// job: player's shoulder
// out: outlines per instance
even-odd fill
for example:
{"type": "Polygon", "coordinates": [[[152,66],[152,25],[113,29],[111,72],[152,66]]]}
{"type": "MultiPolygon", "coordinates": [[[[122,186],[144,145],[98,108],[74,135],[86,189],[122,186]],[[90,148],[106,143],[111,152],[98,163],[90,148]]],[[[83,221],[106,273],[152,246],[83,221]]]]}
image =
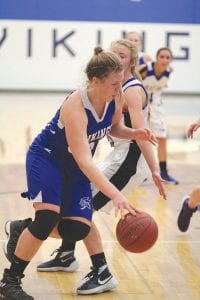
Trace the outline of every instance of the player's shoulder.
{"type": "Polygon", "coordinates": [[[61,107],[61,113],[68,116],[72,116],[77,113],[83,110],[83,104],[81,98],[81,94],[79,90],[75,90],[77,91],[73,91],[70,95],[69,94],[66,98],[61,107]]]}

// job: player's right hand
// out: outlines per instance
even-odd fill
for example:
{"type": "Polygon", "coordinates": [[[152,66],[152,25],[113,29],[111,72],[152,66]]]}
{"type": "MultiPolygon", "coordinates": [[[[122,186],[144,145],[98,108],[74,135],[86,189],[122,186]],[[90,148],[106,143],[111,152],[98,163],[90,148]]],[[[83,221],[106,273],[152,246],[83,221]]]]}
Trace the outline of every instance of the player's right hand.
{"type": "Polygon", "coordinates": [[[126,210],[131,213],[131,214],[136,215],[136,213],[139,213],[139,210],[136,209],[128,200],[128,199],[121,194],[120,194],[116,196],[112,200],[115,207],[115,216],[118,216],[118,213],[120,213],[122,219],[123,217],[124,219],[125,211],[126,210]]]}

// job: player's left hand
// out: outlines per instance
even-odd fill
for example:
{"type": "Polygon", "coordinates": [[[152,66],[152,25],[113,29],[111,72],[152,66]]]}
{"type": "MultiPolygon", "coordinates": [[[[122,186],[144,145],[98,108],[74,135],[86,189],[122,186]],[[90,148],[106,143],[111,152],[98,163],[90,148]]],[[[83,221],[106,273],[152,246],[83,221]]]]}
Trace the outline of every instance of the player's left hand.
{"type": "Polygon", "coordinates": [[[160,173],[159,171],[154,171],[152,174],[152,176],[153,180],[159,191],[159,194],[166,200],[167,200],[167,196],[165,191],[164,184],[165,181],[161,178],[160,173]]]}

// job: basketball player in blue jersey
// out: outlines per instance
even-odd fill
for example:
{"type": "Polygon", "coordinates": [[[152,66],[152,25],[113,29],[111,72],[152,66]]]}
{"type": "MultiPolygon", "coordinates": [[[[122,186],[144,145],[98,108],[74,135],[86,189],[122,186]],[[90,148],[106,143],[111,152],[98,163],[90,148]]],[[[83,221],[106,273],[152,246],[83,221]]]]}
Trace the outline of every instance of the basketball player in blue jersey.
{"type": "MultiPolygon", "coordinates": [[[[8,300],[35,299],[22,290],[21,281],[25,269],[44,241],[50,236],[67,240],[73,242],[83,239],[88,235],[91,225],[93,205],[91,187],[91,182],[113,201],[115,208],[123,214],[125,209],[135,215],[135,209],[122,193],[112,184],[93,162],[92,157],[96,148],[98,141],[107,134],[126,139],[142,139],[155,143],[156,139],[150,130],[146,128],[135,130],[127,127],[120,121],[123,101],[122,100],[121,85],[124,75],[123,66],[118,56],[111,52],[105,52],[98,46],[94,55],[88,63],[86,69],[88,79],[87,88],[73,92],[56,113],[54,117],[34,140],[27,153],[26,170],[28,189],[27,196],[32,203],[35,210],[35,219],[23,231],[19,237],[10,268],[4,270],[3,278],[0,283],[0,298],[8,300]]],[[[16,229],[10,223],[10,237],[14,235],[16,229]]],[[[102,277],[110,271],[106,268],[102,277]]]]}
{"type": "Polygon", "coordinates": [[[130,31],[132,32],[127,32],[125,35],[125,39],[131,40],[133,44],[138,50],[138,65],[142,65],[148,62],[151,62],[152,60],[152,58],[147,54],[141,51],[142,42],[142,38],[140,33],[138,32],[130,31]]]}
{"type": "MultiPolygon", "coordinates": [[[[158,188],[161,195],[165,198],[166,197],[159,171],[159,167],[156,162],[151,144],[148,142],[136,142],[132,140],[127,141],[123,139],[113,139],[114,145],[113,150],[102,164],[98,165],[106,176],[117,188],[121,190],[131,182],[131,187],[136,186],[146,178],[146,169],[142,168],[141,150],[147,162],[152,174],[153,179],[158,188]],[[135,176],[138,176],[137,181],[135,176]]],[[[123,120],[127,126],[136,128],[145,127],[147,116],[147,94],[145,89],[141,82],[132,74],[132,70],[136,65],[138,57],[138,53],[137,48],[129,41],[123,39],[112,43],[112,51],[121,57],[124,70],[123,90],[126,98],[123,110],[123,120]]],[[[87,275],[87,279],[77,290],[77,294],[87,294],[100,293],[115,288],[117,284],[116,280],[108,270],[106,260],[101,241],[100,235],[96,226],[92,223],[90,232],[84,241],[91,258],[93,266],[91,272],[87,275]]],[[[63,239],[61,247],[56,251],[58,252],[55,258],[38,266],[38,271],[56,271],[60,270],[69,272],[74,271],[78,268],[78,263],[74,256],[75,242],[70,242],[66,239],[63,239]]],[[[104,193],[100,192],[93,188],[94,209],[97,210],[103,208],[107,202],[106,212],[111,208],[110,197],[104,193]]],[[[10,223],[18,222],[18,227],[20,227],[20,221],[15,221],[10,223]]],[[[26,227],[26,221],[22,222],[26,227]]],[[[6,251],[8,257],[8,248],[6,251]]]]}
{"type": "MultiPolygon", "coordinates": [[[[116,138],[111,140],[113,141],[113,150],[99,166],[100,168],[112,183],[126,194],[128,194],[129,188],[140,185],[147,176],[146,166],[143,165],[143,156],[144,156],[152,175],[152,177],[161,195],[166,199],[166,196],[163,185],[163,181],[160,176],[159,165],[157,164],[151,144],[147,142],[141,142],[129,141],[116,138]]],[[[126,126],[136,128],[145,126],[147,119],[147,110],[148,100],[147,93],[141,82],[137,78],[136,74],[133,70],[137,63],[138,57],[138,51],[129,40],[122,39],[112,43],[111,50],[115,53],[120,56],[123,64],[124,70],[123,90],[125,95],[125,102],[123,108],[123,119],[126,126]]],[[[99,270],[107,265],[106,259],[101,239],[97,227],[93,222],[91,230],[89,234],[84,240],[85,245],[91,258],[92,266],[92,271],[87,275],[85,280],[77,289],[77,294],[86,294],[101,293],[114,287],[110,280],[103,285],[98,283],[99,270]]],[[[94,188],[93,193],[94,209],[104,211],[109,213],[113,206],[109,198],[101,192],[94,188]]],[[[48,270],[48,261],[38,266],[38,271],[48,270]]],[[[65,251],[71,248],[67,247],[65,251]]],[[[58,258],[60,254],[57,254],[57,260],[58,258]]],[[[65,252],[62,249],[61,253],[65,252]]]]}
{"type": "Polygon", "coordinates": [[[160,166],[161,176],[165,181],[167,183],[178,184],[178,181],[176,179],[169,175],[167,167],[167,129],[166,118],[163,105],[162,99],[162,95],[164,88],[166,88],[172,69],[170,66],[173,57],[170,48],[160,48],[157,52],[155,62],[149,62],[141,66],[140,71],[143,81],[143,83],[148,92],[150,104],[149,107],[149,126],[155,134],[157,138],[158,142],[158,158],[160,166]]]}
{"type": "MultiPolygon", "coordinates": [[[[181,230],[179,231],[185,232],[188,230],[190,223],[191,218],[196,211],[200,208],[200,186],[196,186],[192,191],[190,195],[186,195],[183,199],[183,202],[181,210],[178,216],[178,228],[181,230]]],[[[193,137],[194,132],[200,128],[200,118],[198,121],[190,125],[187,131],[187,136],[191,138],[193,137]]]]}

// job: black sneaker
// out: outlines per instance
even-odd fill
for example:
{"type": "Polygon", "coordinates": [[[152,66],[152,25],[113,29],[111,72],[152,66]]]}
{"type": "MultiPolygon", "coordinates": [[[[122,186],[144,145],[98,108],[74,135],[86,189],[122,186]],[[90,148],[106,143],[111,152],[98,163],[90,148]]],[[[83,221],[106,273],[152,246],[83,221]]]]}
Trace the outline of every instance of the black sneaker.
{"type": "Polygon", "coordinates": [[[37,271],[53,272],[56,271],[75,272],[79,267],[79,263],[78,262],[74,256],[74,251],[68,252],[63,252],[60,248],[55,250],[54,250],[51,256],[55,254],[57,251],[57,254],[54,259],[48,261],[40,264],[40,265],[37,266],[37,271]]]}
{"type": "Polygon", "coordinates": [[[3,278],[0,282],[0,299],[9,300],[34,300],[34,298],[26,293],[27,292],[24,292],[21,286],[21,278],[25,277],[24,276],[23,274],[21,277],[17,276],[14,276],[10,270],[5,268],[3,278]]]}
{"type": "Polygon", "coordinates": [[[183,199],[183,202],[181,210],[178,217],[178,227],[182,232],[186,232],[189,226],[191,217],[192,217],[193,213],[197,211],[198,208],[197,207],[193,209],[189,208],[188,204],[189,196],[185,196],[183,199]]]}
{"type": "Polygon", "coordinates": [[[170,183],[176,185],[180,183],[174,178],[167,173],[169,172],[161,172],[160,174],[162,179],[165,180],[166,183],[170,183]]]}
{"type": "Polygon", "coordinates": [[[104,293],[102,292],[108,291],[117,287],[118,283],[117,281],[110,272],[106,264],[103,267],[97,268],[91,267],[92,271],[85,276],[84,278],[85,282],[79,287],[77,289],[77,294],[95,294],[104,293]]]}
{"type": "Polygon", "coordinates": [[[19,237],[23,231],[32,221],[31,217],[30,219],[29,217],[28,219],[12,221],[7,221],[5,225],[5,233],[6,233],[8,238],[7,239],[4,243],[3,247],[4,253],[7,259],[11,262],[12,262],[13,254],[14,254],[19,237]]]}

